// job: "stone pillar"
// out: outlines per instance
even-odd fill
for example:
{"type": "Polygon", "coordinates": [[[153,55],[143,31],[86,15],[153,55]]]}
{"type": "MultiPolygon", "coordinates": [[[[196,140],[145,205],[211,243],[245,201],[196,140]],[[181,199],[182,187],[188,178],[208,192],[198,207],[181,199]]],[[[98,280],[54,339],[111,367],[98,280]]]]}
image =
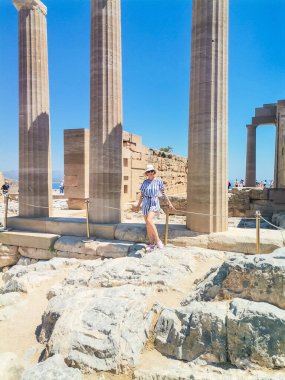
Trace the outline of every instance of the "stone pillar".
{"type": "Polygon", "coordinates": [[[122,75],[121,52],[121,27],[120,0],[91,0],[91,52],[90,115],[90,220],[97,223],[117,223],[121,221],[122,174],[122,75]]]}
{"type": "Polygon", "coordinates": [[[49,95],[47,42],[47,29],[46,20],[47,8],[40,0],[12,0],[18,12],[19,54],[19,215],[25,217],[35,217],[50,216],[52,208],[52,189],[50,136],[49,95]]]}
{"type": "Polygon", "coordinates": [[[285,100],[280,100],[277,104],[277,114],[276,137],[276,142],[275,165],[275,175],[274,179],[275,187],[280,189],[285,187],[285,100]]]}
{"type": "Polygon", "coordinates": [[[248,125],[247,128],[247,146],[246,167],[246,186],[249,187],[255,187],[256,185],[256,126],[252,125],[248,125]]]}
{"type": "Polygon", "coordinates": [[[189,136],[189,151],[188,155],[189,163],[187,192],[188,204],[187,210],[192,214],[187,214],[187,227],[193,231],[209,233],[227,230],[228,200],[227,180],[228,118],[228,0],[193,0],[192,25],[191,68],[190,101],[189,136]]]}
{"type": "Polygon", "coordinates": [[[69,209],[86,209],[85,199],[89,197],[89,129],[66,129],[64,132],[64,194],[67,199],[68,197],[68,203],[69,209]]]}

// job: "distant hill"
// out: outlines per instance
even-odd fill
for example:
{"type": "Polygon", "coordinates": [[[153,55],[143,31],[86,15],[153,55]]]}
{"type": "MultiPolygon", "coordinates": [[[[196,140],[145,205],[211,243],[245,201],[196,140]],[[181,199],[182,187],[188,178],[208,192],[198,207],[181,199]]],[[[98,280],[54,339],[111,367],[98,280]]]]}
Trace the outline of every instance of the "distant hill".
{"type": "MultiPolygon", "coordinates": [[[[7,170],[9,171],[4,171],[3,173],[5,177],[6,178],[7,178],[18,181],[19,175],[19,174],[18,170],[7,170]]],[[[54,170],[52,173],[52,180],[55,181],[60,181],[63,179],[64,175],[63,171],[58,170],[54,170]]]]}

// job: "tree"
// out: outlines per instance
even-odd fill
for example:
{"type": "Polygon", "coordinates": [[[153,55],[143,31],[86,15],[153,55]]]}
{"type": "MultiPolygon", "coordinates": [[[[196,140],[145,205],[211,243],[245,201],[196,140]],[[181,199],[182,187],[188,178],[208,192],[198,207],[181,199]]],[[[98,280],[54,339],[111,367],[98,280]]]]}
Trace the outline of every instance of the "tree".
{"type": "Polygon", "coordinates": [[[158,150],[165,152],[166,153],[171,153],[173,151],[173,147],[169,146],[165,147],[163,147],[158,150]]]}

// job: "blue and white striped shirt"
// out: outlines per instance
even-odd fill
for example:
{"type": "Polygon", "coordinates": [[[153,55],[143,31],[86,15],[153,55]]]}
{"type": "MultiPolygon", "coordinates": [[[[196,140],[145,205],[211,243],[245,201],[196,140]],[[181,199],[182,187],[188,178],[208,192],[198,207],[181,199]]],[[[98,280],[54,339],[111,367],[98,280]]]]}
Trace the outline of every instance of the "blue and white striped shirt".
{"type": "Polygon", "coordinates": [[[156,178],[152,180],[152,181],[148,179],[144,180],[140,188],[143,197],[142,210],[144,215],[146,215],[150,212],[159,212],[160,208],[159,200],[158,197],[160,192],[162,193],[163,197],[164,198],[165,198],[165,194],[163,182],[160,178],[156,178]]]}

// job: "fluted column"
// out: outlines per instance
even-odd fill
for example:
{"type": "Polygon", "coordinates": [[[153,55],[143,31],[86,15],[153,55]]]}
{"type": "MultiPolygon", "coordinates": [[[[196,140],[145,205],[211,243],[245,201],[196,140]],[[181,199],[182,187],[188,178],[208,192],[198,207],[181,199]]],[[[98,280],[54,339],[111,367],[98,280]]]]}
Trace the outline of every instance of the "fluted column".
{"type": "Polygon", "coordinates": [[[247,128],[247,146],[246,167],[246,186],[249,187],[255,187],[256,185],[256,126],[252,125],[248,125],[247,128]]]}
{"type": "Polygon", "coordinates": [[[52,194],[51,161],[50,134],[48,63],[47,44],[47,29],[46,20],[47,8],[40,0],[12,0],[18,12],[19,56],[19,216],[31,217],[49,216],[51,214],[52,194]]]}
{"type": "Polygon", "coordinates": [[[187,227],[194,231],[207,233],[227,230],[228,200],[227,179],[228,121],[228,0],[193,0],[192,23],[191,68],[190,100],[189,135],[189,151],[188,155],[189,163],[187,196],[188,203],[187,227]]]}
{"type": "Polygon", "coordinates": [[[91,0],[91,57],[90,132],[90,220],[99,223],[116,223],[121,221],[122,166],[122,75],[121,52],[121,19],[120,0],[91,0]]]}

